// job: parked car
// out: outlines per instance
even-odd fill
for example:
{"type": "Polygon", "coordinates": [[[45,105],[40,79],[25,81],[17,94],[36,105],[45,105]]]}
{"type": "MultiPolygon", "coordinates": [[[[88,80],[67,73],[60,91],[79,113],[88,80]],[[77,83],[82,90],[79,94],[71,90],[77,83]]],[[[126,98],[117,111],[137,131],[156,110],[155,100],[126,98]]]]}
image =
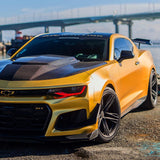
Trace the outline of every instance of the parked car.
{"type": "Polygon", "coordinates": [[[154,108],[157,101],[157,81],[156,72],[151,53],[146,50],[139,50],[134,43],[128,38],[119,34],[94,33],[88,34],[60,33],[54,33],[52,34],[46,34],[37,36],[18,50],[14,49],[9,50],[10,59],[0,60],[0,140],[19,140],[23,139],[36,140],[62,140],[66,139],[71,140],[79,139],[88,140],[95,140],[99,142],[108,142],[115,136],[119,127],[121,117],[133,109],[142,105],[148,108],[154,108]]]}

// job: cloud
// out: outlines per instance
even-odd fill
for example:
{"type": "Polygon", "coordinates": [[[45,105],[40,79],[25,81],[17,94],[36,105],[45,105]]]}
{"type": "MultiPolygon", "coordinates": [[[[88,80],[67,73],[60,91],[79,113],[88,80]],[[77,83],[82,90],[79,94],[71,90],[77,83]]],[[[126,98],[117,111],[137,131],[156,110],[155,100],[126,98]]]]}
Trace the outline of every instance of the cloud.
{"type": "Polygon", "coordinates": [[[47,10],[47,8],[33,9],[35,8],[22,8],[21,11],[22,12],[26,14],[32,14],[37,12],[38,13],[45,13],[47,10]]]}
{"type": "Polygon", "coordinates": [[[54,6],[56,7],[52,7],[38,8],[39,9],[35,8],[23,8],[22,7],[21,12],[25,14],[30,14],[37,13],[46,14],[46,12],[49,13],[50,12],[54,12],[52,11],[57,12],[61,12],[65,10],[60,6],[54,6]]]}
{"type": "Polygon", "coordinates": [[[29,8],[23,8],[22,7],[21,12],[30,12],[31,9],[29,8]]]}

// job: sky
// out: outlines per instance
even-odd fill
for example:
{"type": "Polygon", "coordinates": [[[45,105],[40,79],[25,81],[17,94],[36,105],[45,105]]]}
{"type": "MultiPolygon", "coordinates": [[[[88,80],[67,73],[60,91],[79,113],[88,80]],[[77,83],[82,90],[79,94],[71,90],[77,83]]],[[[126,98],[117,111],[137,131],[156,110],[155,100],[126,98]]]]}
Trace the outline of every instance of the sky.
{"type": "Polygon", "coordinates": [[[4,17],[15,16],[26,13],[30,12],[43,11],[51,10],[60,11],[68,9],[86,7],[93,6],[97,6],[111,4],[123,4],[128,3],[126,4],[133,3],[160,3],[160,0],[0,0],[0,17],[4,17]]]}
{"type": "MultiPolygon", "coordinates": [[[[14,23],[32,21],[36,20],[53,19],[58,19],[79,17],[92,16],[118,14],[123,14],[141,12],[145,12],[146,10],[153,11],[160,11],[160,0],[0,0],[0,24],[14,23]]],[[[160,39],[159,37],[160,29],[160,20],[156,20],[152,22],[150,21],[134,21],[133,30],[133,37],[160,39]]],[[[79,25],[68,27],[66,27],[66,31],[69,32],[114,32],[115,30],[113,23],[100,23],[96,24],[91,24],[79,25]]],[[[24,35],[34,35],[39,34],[44,32],[44,28],[35,28],[31,29],[27,29],[22,31],[24,35]]],[[[8,41],[16,36],[14,31],[3,31],[3,41],[8,41]]],[[[128,35],[127,25],[120,25],[120,34],[128,35]]],[[[60,32],[60,27],[50,27],[50,32],[60,32]]]]}

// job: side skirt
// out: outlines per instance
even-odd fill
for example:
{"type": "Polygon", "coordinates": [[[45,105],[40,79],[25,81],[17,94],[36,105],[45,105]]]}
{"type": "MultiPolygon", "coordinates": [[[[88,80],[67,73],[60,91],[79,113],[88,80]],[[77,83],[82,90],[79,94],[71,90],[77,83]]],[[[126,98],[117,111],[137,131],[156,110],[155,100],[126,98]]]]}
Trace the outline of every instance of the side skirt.
{"type": "Polygon", "coordinates": [[[146,99],[148,97],[146,96],[144,97],[143,97],[139,99],[135,102],[123,112],[122,111],[121,117],[123,117],[124,116],[132,110],[139,107],[146,99]]]}

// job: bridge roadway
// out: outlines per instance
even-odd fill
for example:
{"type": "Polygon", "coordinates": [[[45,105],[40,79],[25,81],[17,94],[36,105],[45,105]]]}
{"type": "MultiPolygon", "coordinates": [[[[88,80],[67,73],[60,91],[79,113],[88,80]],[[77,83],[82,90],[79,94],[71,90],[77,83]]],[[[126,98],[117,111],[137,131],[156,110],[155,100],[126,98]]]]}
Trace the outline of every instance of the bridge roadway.
{"type": "Polygon", "coordinates": [[[61,19],[56,20],[40,21],[31,22],[23,23],[8,24],[4,25],[0,25],[0,43],[2,40],[2,31],[7,30],[13,30],[17,31],[19,30],[37,27],[44,27],[45,29],[45,33],[48,33],[49,31],[49,27],[52,26],[57,26],[61,27],[61,32],[65,32],[65,27],[75,25],[91,23],[109,22],[113,22],[115,26],[115,33],[119,33],[119,25],[122,24],[128,25],[128,35],[131,39],[132,37],[132,30],[133,20],[150,20],[159,19],[160,17],[160,12],[147,12],[143,13],[137,13],[133,14],[117,15],[99,16],[87,17],[79,18],[61,19]]]}

